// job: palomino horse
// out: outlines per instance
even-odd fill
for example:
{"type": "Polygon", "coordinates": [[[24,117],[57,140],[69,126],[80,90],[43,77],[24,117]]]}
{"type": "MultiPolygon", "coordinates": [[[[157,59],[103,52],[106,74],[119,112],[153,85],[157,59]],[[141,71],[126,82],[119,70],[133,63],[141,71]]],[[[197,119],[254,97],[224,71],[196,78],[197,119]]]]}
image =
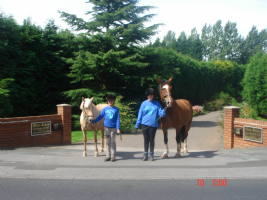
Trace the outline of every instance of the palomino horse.
{"type": "Polygon", "coordinates": [[[82,111],[80,118],[80,123],[84,138],[84,148],[83,155],[84,157],[87,156],[86,150],[87,134],[87,130],[90,130],[94,132],[95,153],[96,158],[98,156],[97,139],[97,132],[95,132],[100,130],[102,139],[101,148],[100,152],[102,152],[105,150],[103,149],[104,143],[104,129],[103,120],[105,119],[102,119],[98,122],[96,124],[92,124],[90,127],[88,124],[93,122],[93,119],[97,117],[101,112],[104,107],[109,106],[106,104],[100,104],[96,106],[93,103],[93,98],[89,99],[90,98],[82,98],[82,102],[80,106],[80,108],[82,111]]]}
{"type": "Polygon", "coordinates": [[[168,79],[170,80],[162,80],[158,79],[159,86],[158,87],[161,100],[161,104],[163,108],[164,107],[168,106],[168,111],[167,109],[166,117],[162,118],[161,119],[161,125],[164,136],[165,150],[165,151],[162,156],[162,158],[167,158],[168,156],[169,149],[168,148],[168,144],[167,129],[171,127],[175,128],[176,130],[176,134],[177,150],[175,156],[176,157],[180,157],[181,142],[184,142],[184,148],[183,152],[187,154],[187,141],[188,131],[189,131],[192,120],[193,114],[192,107],[191,103],[187,100],[183,99],[179,99],[174,101],[171,95],[171,91],[172,87],[170,81],[171,83],[172,78],[168,79]]]}

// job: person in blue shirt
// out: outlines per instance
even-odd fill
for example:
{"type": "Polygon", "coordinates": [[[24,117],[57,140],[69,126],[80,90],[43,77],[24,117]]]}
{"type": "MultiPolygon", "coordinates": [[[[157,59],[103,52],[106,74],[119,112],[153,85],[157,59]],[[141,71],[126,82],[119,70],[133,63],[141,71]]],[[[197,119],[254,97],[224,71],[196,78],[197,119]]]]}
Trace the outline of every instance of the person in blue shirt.
{"type": "Polygon", "coordinates": [[[107,97],[108,106],[104,108],[103,109],[98,117],[94,120],[93,124],[97,123],[99,121],[104,117],[104,127],[106,138],[106,149],[107,147],[106,153],[106,157],[104,161],[109,161],[114,162],[116,158],[116,136],[117,132],[119,135],[120,131],[120,118],[119,109],[115,106],[114,105],[116,97],[112,94],[109,94],[107,97]]]}
{"type": "Polygon", "coordinates": [[[166,114],[167,106],[164,110],[158,101],[154,100],[154,89],[152,88],[148,88],[145,93],[148,99],[142,103],[138,114],[138,118],[135,127],[136,131],[141,123],[141,127],[144,139],[144,156],[142,160],[143,161],[147,161],[148,159],[148,149],[150,143],[150,161],[154,161],[154,153],[155,139],[156,131],[158,127],[158,122],[155,123],[160,116],[165,118],[166,114]]]}

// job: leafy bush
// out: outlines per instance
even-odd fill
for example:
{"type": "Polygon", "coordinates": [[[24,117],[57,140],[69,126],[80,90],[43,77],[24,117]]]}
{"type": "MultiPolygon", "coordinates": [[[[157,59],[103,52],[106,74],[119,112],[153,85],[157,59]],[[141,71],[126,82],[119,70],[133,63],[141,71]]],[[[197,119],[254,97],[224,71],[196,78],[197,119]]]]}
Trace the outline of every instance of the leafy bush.
{"type": "Polygon", "coordinates": [[[213,111],[222,109],[224,105],[225,105],[229,103],[229,95],[228,93],[220,92],[222,93],[217,93],[213,96],[211,101],[206,102],[202,105],[204,106],[206,111],[213,111]]]}
{"type": "MultiPolygon", "coordinates": [[[[243,93],[243,97],[248,103],[250,105],[254,108],[256,112],[263,116],[267,116],[267,54],[259,53],[252,58],[252,59],[246,70],[244,78],[242,83],[244,88],[243,93]]],[[[249,113],[253,111],[247,110],[248,114],[249,113]]]]}
{"type": "Polygon", "coordinates": [[[257,115],[258,117],[256,110],[253,109],[252,106],[251,106],[246,102],[244,102],[238,103],[235,98],[232,98],[231,100],[231,104],[233,105],[241,108],[240,111],[239,116],[240,118],[253,119],[257,119],[257,115]]]}
{"type": "Polygon", "coordinates": [[[71,116],[72,126],[72,130],[81,130],[80,119],[80,115],[73,115],[71,116]]]}
{"type": "Polygon", "coordinates": [[[130,108],[130,104],[131,105],[136,103],[130,102],[132,103],[121,103],[121,99],[124,98],[120,95],[116,97],[115,106],[119,108],[120,114],[120,129],[122,132],[129,131],[133,131],[134,129],[134,124],[136,121],[136,119],[134,113],[133,108],[130,108]]]}
{"type": "Polygon", "coordinates": [[[13,110],[13,108],[10,101],[9,96],[10,89],[9,91],[8,86],[13,80],[14,82],[14,79],[10,78],[7,79],[4,79],[0,80],[0,118],[3,117],[9,117],[11,114],[13,110]]]}

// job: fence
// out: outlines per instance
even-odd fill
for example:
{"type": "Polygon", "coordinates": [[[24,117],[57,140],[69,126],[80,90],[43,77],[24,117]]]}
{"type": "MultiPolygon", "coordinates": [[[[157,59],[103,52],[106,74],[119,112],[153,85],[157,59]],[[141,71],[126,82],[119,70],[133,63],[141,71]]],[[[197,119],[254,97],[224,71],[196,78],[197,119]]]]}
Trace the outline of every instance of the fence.
{"type": "Polygon", "coordinates": [[[225,113],[224,116],[224,149],[236,148],[257,147],[266,147],[267,145],[267,121],[255,120],[249,119],[239,118],[239,112],[240,108],[238,107],[230,106],[224,108],[225,113]]]}
{"type": "Polygon", "coordinates": [[[71,144],[71,105],[65,104],[57,105],[57,114],[53,115],[33,116],[24,117],[4,118],[0,118],[0,147],[18,147],[33,146],[54,145],[58,145],[71,144]]]}

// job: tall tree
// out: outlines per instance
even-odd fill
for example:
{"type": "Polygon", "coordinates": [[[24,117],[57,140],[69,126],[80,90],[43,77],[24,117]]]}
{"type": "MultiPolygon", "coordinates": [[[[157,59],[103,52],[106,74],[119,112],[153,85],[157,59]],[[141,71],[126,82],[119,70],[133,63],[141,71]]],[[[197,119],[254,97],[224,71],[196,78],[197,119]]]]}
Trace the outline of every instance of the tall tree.
{"type": "Polygon", "coordinates": [[[222,52],[223,46],[223,28],[221,24],[221,20],[218,20],[214,26],[213,24],[212,30],[211,47],[210,56],[211,54],[210,59],[217,60],[222,52]]]}
{"type": "Polygon", "coordinates": [[[221,53],[219,57],[220,60],[237,61],[240,57],[241,55],[240,48],[242,41],[241,36],[239,35],[236,23],[231,23],[229,20],[224,27],[224,32],[223,36],[222,45],[223,45],[221,53]]]}
{"type": "Polygon", "coordinates": [[[212,44],[211,45],[212,41],[212,27],[210,24],[208,27],[206,23],[202,29],[201,39],[202,41],[203,49],[202,51],[203,59],[207,61],[211,58],[212,44]]]}
{"type": "Polygon", "coordinates": [[[177,40],[176,51],[183,54],[187,54],[188,52],[188,41],[186,33],[183,31],[182,31],[179,36],[177,40]]]}
{"type": "Polygon", "coordinates": [[[142,84],[140,70],[149,65],[142,62],[143,57],[138,53],[139,49],[138,45],[148,40],[152,36],[156,34],[156,29],[162,24],[155,24],[146,28],[144,24],[156,15],[152,14],[145,15],[145,11],[149,11],[155,7],[149,6],[138,6],[138,0],[101,0],[103,1],[92,0],[93,7],[92,11],[88,11],[87,14],[92,14],[92,19],[87,22],[82,19],[70,14],[64,12],[60,12],[63,19],[77,31],[85,30],[90,43],[93,44],[93,48],[81,50],[75,53],[76,58],[67,61],[72,64],[71,71],[69,75],[73,79],[72,83],[80,83],[82,87],[65,93],[74,100],[79,99],[82,95],[87,96],[96,96],[96,102],[103,101],[103,96],[110,92],[132,95],[134,90],[138,90],[134,86],[131,88],[125,88],[126,85],[134,82],[138,85],[142,84]]]}
{"type": "Polygon", "coordinates": [[[163,42],[165,44],[167,48],[171,48],[175,49],[177,41],[176,43],[176,41],[175,34],[176,36],[175,32],[171,31],[168,31],[167,35],[165,37],[164,35],[163,42]]]}
{"type": "Polygon", "coordinates": [[[191,30],[191,34],[188,38],[188,55],[189,55],[193,58],[197,59],[197,60],[201,61],[203,57],[202,55],[202,51],[203,47],[202,42],[198,33],[197,32],[196,28],[195,28],[191,30]]]}

